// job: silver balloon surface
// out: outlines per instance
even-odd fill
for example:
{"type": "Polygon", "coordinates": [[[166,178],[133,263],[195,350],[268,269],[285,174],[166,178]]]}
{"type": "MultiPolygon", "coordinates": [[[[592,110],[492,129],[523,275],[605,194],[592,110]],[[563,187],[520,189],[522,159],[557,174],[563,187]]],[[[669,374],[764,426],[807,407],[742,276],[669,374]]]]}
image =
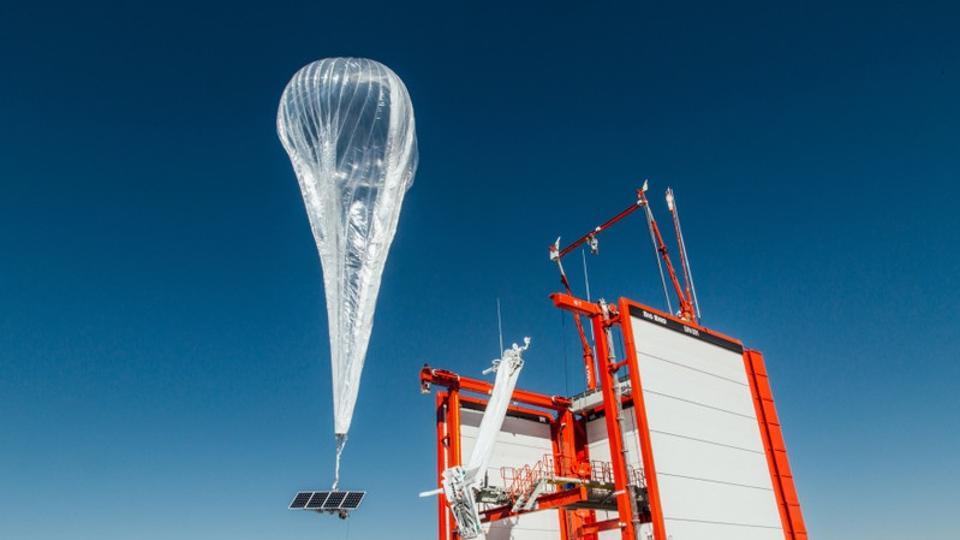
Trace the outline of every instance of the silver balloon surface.
{"type": "Polygon", "coordinates": [[[283,91],[277,119],[277,131],[296,172],[322,265],[330,338],[335,428],[338,439],[344,440],[350,427],[371,332],[383,268],[396,230],[405,192],[413,184],[418,158],[413,107],[406,87],[394,72],[376,61],[354,58],[331,58],[313,62],[297,72],[283,91]]]}

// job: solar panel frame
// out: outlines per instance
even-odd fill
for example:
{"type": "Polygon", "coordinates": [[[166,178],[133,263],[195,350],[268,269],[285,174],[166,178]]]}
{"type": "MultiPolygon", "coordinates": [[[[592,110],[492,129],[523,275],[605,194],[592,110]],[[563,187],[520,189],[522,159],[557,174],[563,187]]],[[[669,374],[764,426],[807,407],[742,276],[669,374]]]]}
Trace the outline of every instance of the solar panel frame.
{"type": "Polygon", "coordinates": [[[289,509],[301,509],[305,508],[310,499],[314,496],[314,492],[298,492],[294,498],[289,505],[289,509]]]}
{"type": "Polygon", "coordinates": [[[331,494],[332,493],[324,491],[314,492],[310,500],[307,504],[305,508],[312,510],[318,510],[324,507],[325,503],[331,494]]]}

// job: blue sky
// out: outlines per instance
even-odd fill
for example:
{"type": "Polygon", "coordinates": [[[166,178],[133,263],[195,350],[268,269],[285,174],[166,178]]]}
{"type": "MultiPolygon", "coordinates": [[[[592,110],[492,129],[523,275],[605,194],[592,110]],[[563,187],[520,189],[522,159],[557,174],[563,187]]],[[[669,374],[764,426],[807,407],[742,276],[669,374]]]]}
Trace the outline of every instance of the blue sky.
{"type": "MultiPolygon", "coordinates": [[[[495,298],[503,301],[506,338],[534,337],[521,385],[550,393],[581,389],[573,331],[546,299],[559,286],[545,248],[558,234],[571,239],[625,206],[644,177],[658,194],[669,185],[677,191],[706,325],[741,338],[766,355],[808,527],[816,539],[956,538],[960,353],[954,310],[960,301],[957,198],[960,169],[960,18],[955,7],[867,4],[621,5],[378,4],[104,3],[0,5],[0,430],[0,539],[422,539],[434,536],[434,503],[415,496],[434,482],[432,400],[417,393],[417,370],[424,362],[475,374],[497,353],[495,298]],[[285,511],[293,491],[330,483],[333,449],[327,333],[319,264],[292,169],[275,135],[275,108],[288,77],[309,60],[340,55],[368,56],[390,65],[407,83],[416,109],[421,159],[387,266],[363,383],[344,466],[344,486],[370,490],[362,511],[347,523],[285,511]]],[[[639,218],[609,233],[590,267],[593,293],[663,305],[654,261],[639,218]]]]}

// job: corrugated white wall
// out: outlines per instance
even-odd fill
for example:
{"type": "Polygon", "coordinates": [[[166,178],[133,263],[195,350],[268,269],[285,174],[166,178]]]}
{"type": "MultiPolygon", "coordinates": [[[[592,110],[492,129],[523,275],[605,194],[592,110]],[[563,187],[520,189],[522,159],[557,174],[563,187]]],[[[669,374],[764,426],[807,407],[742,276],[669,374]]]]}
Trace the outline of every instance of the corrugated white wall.
{"type": "Polygon", "coordinates": [[[740,354],[633,316],[632,323],[660,493],[667,534],[670,540],[782,540],[784,536],[744,364],[740,354]]]}
{"type": "MultiPolygon", "coordinates": [[[[587,433],[588,449],[591,461],[598,461],[611,462],[611,457],[605,421],[602,417],[587,422],[586,429],[587,433]]],[[[630,466],[642,469],[642,455],[637,434],[637,425],[633,407],[624,410],[624,420],[623,425],[625,444],[627,452],[627,461],[630,466]]],[[[622,536],[618,530],[599,532],[599,540],[619,540],[622,536]]],[[[618,512],[611,512],[597,511],[597,521],[602,521],[616,517],[618,512]]],[[[640,527],[641,539],[645,539],[652,529],[649,525],[645,524],[640,527]]]]}

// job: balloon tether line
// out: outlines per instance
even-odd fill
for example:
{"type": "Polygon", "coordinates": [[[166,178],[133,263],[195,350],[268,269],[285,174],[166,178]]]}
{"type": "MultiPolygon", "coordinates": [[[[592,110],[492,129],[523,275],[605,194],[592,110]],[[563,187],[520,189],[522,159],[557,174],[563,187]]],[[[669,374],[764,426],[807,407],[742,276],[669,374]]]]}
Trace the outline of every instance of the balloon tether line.
{"type": "Polygon", "coordinates": [[[336,491],[339,483],[341,458],[343,450],[347,441],[347,434],[337,434],[335,435],[337,443],[335,465],[335,477],[331,490],[336,491]]]}

